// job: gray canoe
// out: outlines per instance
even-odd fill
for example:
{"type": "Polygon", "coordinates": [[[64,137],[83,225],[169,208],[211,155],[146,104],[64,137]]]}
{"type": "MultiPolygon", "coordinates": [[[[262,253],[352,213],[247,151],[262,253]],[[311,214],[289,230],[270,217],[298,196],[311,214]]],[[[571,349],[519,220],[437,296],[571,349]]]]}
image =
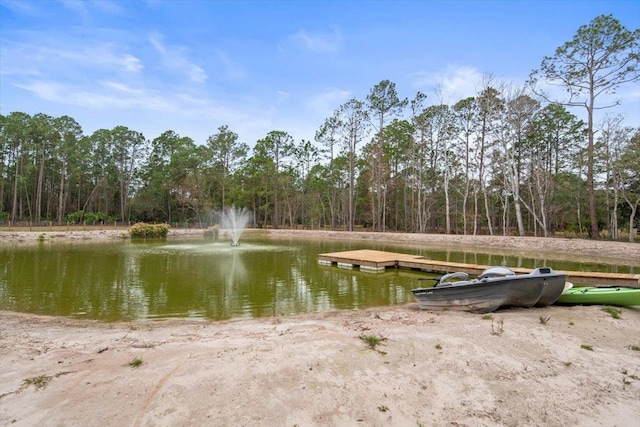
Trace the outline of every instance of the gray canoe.
{"type": "Polygon", "coordinates": [[[493,267],[486,270],[475,280],[466,280],[466,273],[454,273],[443,276],[434,287],[413,289],[412,291],[420,309],[429,310],[455,310],[482,313],[492,312],[501,307],[531,307],[537,305],[548,305],[554,302],[561,294],[566,280],[566,274],[557,273],[547,267],[538,268],[528,274],[516,275],[510,269],[503,267],[493,267]],[[464,280],[456,281],[451,281],[456,278],[464,280]],[[558,286],[560,291],[556,293],[558,286]]]}

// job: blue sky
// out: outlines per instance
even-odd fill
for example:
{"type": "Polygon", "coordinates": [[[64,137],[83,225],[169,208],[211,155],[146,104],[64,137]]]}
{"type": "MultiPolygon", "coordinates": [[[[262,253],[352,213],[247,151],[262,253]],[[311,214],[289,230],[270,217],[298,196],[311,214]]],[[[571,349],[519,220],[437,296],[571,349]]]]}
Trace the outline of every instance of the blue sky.
{"type": "MultiPolygon", "coordinates": [[[[629,29],[640,28],[640,0],[598,1],[298,1],[38,0],[0,0],[0,113],[6,115],[14,111],[55,116],[68,115],[76,119],[87,135],[98,129],[124,125],[152,139],[170,129],[201,144],[222,125],[227,125],[251,146],[271,130],[286,130],[296,139],[313,139],[315,131],[336,108],[352,97],[364,100],[372,87],[385,78],[393,81],[400,96],[412,99],[418,90],[427,94],[430,103],[439,103],[439,96],[450,102],[477,94],[483,75],[491,74],[498,80],[522,85],[532,70],[559,46],[572,39],[578,28],[601,14],[612,14],[629,29]]],[[[629,125],[640,126],[640,88],[629,85],[619,93],[629,125]]]]}

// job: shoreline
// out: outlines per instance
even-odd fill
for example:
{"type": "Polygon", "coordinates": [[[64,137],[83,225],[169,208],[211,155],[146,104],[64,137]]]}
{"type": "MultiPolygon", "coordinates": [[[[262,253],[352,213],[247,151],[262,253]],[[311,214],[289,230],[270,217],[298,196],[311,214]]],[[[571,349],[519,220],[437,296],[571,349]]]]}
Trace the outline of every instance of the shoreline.
{"type": "MultiPolygon", "coordinates": [[[[198,425],[237,426],[386,426],[390,425],[515,426],[564,425],[634,427],[640,410],[640,307],[621,308],[619,320],[599,306],[554,307],[499,310],[487,316],[462,312],[432,312],[419,310],[414,302],[405,305],[356,310],[345,310],[263,318],[216,321],[182,319],[146,320],[112,323],[0,311],[0,426],[90,426],[113,425],[150,426],[198,425]],[[374,349],[368,348],[364,339],[370,335],[381,341],[374,349]],[[137,368],[131,364],[136,358],[142,362],[137,368]]],[[[633,255],[640,245],[561,239],[323,232],[279,230],[247,230],[276,239],[314,238],[383,241],[405,245],[427,245],[459,249],[471,245],[494,251],[540,252],[554,256],[569,251],[571,257],[597,258],[598,251],[613,255],[624,252],[633,255]]],[[[121,239],[121,230],[47,234],[44,244],[73,244],[121,239]]],[[[0,245],[38,243],[40,233],[14,235],[6,240],[0,231],[0,245]]],[[[173,231],[169,238],[198,237],[204,230],[173,231]]]]}
{"type": "MultiPolygon", "coordinates": [[[[473,247],[473,251],[485,253],[502,253],[528,257],[543,257],[612,264],[636,266],[640,267],[640,243],[555,237],[463,235],[401,233],[349,232],[341,231],[270,229],[245,229],[244,236],[251,235],[276,239],[322,239],[345,240],[403,245],[427,246],[437,249],[465,251],[473,247]]],[[[116,229],[57,231],[0,231],[0,245],[44,243],[87,243],[128,239],[127,229],[116,229]]],[[[204,235],[205,229],[169,229],[168,239],[183,238],[198,238],[204,235]]],[[[226,230],[221,230],[222,236],[226,230]]]]}

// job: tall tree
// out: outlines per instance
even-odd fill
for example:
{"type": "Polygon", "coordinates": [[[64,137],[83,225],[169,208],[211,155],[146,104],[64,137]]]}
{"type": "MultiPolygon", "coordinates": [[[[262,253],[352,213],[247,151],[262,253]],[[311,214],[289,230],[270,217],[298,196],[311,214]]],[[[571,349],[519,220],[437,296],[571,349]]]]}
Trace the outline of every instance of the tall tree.
{"type": "MultiPolygon", "coordinates": [[[[476,157],[478,176],[479,189],[482,194],[484,205],[485,215],[489,234],[493,236],[493,230],[489,202],[487,183],[487,171],[490,152],[494,142],[491,137],[496,125],[496,120],[504,109],[504,101],[501,97],[500,92],[491,86],[491,77],[487,77],[484,88],[477,99],[478,116],[479,120],[477,141],[478,147],[476,151],[476,157]]],[[[474,196],[474,236],[477,232],[478,222],[478,196],[476,192],[474,196]]]]}
{"type": "Polygon", "coordinates": [[[338,142],[338,134],[341,124],[338,111],[335,111],[316,132],[314,140],[324,146],[324,151],[328,157],[329,173],[328,177],[329,179],[328,185],[329,189],[329,201],[330,229],[335,230],[337,212],[336,207],[337,182],[338,178],[336,175],[337,170],[331,166],[336,158],[336,150],[338,142]]]}
{"type": "Polygon", "coordinates": [[[587,183],[589,202],[590,234],[591,238],[598,238],[599,234],[594,181],[594,110],[611,107],[618,102],[597,106],[596,101],[601,95],[612,94],[623,84],[640,80],[640,29],[629,30],[611,15],[599,15],[587,25],[581,26],[572,40],[557,48],[553,56],[543,58],[540,69],[531,73],[530,80],[535,89],[547,100],[551,100],[550,95],[535,87],[540,78],[544,78],[548,84],[563,86],[567,93],[566,98],[556,102],[569,106],[583,106],[587,112],[587,183]]]}
{"type": "Polygon", "coordinates": [[[640,202],[640,128],[622,127],[622,116],[613,117],[607,116],[599,126],[599,136],[598,141],[606,151],[607,173],[607,189],[613,192],[611,201],[607,191],[607,205],[609,212],[609,229],[610,239],[618,240],[618,211],[620,198],[625,201],[629,209],[629,241],[633,243],[633,226],[638,206],[640,202]]]}
{"type": "MultiPolygon", "coordinates": [[[[622,191],[622,196],[626,202],[630,210],[629,217],[629,242],[634,242],[633,229],[636,214],[640,205],[640,128],[636,128],[633,134],[627,141],[622,152],[619,162],[615,168],[619,176],[618,182],[620,183],[622,191]]],[[[638,225],[636,230],[640,230],[640,225],[638,225]]]]}
{"type": "Polygon", "coordinates": [[[413,193],[412,210],[413,214],[412,229],[415,232],[422,233],[426,231],[426,227],[428,212],[425,206],[425,175],[427,155],[427,148],[428,122],[427,117],[424,113],[425,109],[426,95],[419,91],[411,102],[411,122],[414,129],[414,134],[409,156],[411,165],[411,172],[413,193]]]}
{"type": "Polygon", "coordinates": [[[141,160],[145,157],[146,141],[143,135],[139,132],[131,130],[123,126],[118,126],[111,131],[113,141],[112,150],[112,156],[118,175],[119,188],[120,218],[123,223],[126,219],[127,215],[128,202],[131,196],[132,184],[140,165],[141,160]]]}
{"type": "Polygon", "coordinates": [[[453,105],[453,109],[459,142],[458,146],[458,156],[462,159],[463,175],[462,177],[464,181],[462,191],[463,203],[462,207],[463,225],[463,233],[468,235],[468,205],[470,192],[473,182],[472,178],[473,164],[471,161],[472,150],[475,148],[472,145],[472,138],[476,130],[478,123],[476,104],[476,100],[472,96],[459,101],[453,105]]]}
{"type": "Polygon", "coordinates": [[[174,219],[174,214],[177,208],[182,185],[189,173],[189,169],[193,163],[189,159],[193,156],[196,146],[191,138],[181,136],[170,130],[164,132],[159,136],[151,141],[151,150],[146,162],[141,169],[141,173],[144,184],[140,192],[138,192],[137,207],[142,220],[166,221],[172,223],[174,219]]]}
{"type": "Polygon", "coordinates": [[[372,118],[377,118],[377,129],[378,141],[376,149],[375,181],[376,195],[376,215],[374,219],[374,230],[385,232],[385,225],[383,220],[384,214],[382,176],[382,161],[384,142],[384,127],[387,119],[392,118],[401,112],[408,102],[406,99],[402,100],[398,97],[395,87],[395,83],[388,80],[383,80],[372,88],[367,98],[368,108],[371,113],[372,118]]]}
{"type": "MultiPolygon", "coordinates": [[[[515,88],[509,93],[505,104],[504,119],[497,129],[498,135],[497,139],[501,147],[501,157],[504,161],[501,165],[502,172],[505,179],[505,191],[512,196],[515,210],[516,220],[519,235],[523,237],[526,233],[522,213],[523,203],[532,216],[538,221],[538,216],[533,205],[527,204],[521,194],[521,186],[523,182],[523,178],[528,139],[532,131],[532,123],[539,108],[539,103],[524,93],[523,88],[515,88]]],[[[547,230],[546,223],[541,225],[546,236],[547,230]]],[[[506,234],[506,223],[502,234],[506,234]]]]}
{"type": "Polygon", "coordinates": [[[408,156],[412,142],[414,130],[412,125],[406,120],[402,120],[394,119],[385,129],[385,151],[384,156],[389,172],[389,182],[387,183],[389,190],[389,200],[394,204],[390,207],[392,216],[388,222],[393,225],[393,229],[397,231],[399,230],[408,231],[409,222],[409,189],[407,185],[406,186],[409,170],[408,164],[409,160],[408,156]]]}
{"type": "Polygon", "coordinates": [[[34,219],[37,224],[41,221],[42,213],[42,203],[43,189],[46,170],[45,166],[51,160],[55,144],[57,139],[54,130],[54,118],[45,114],[39,113],[31,117],[30,136],[35,154],[36,168],[37,172],[34,207],[34,219]]]}
{"type": "Polygon", "coordinates": [[[556,228],[562,222],[560,218],[566,213],[566,197],[559,191],[564,177],[573,170],[576,163],[576,157],[577,149],[584,139],[584,124],[562,106],[558,104],[549,104],[540,110],[534,119],[534,126],[533,133],[528,137],[529,148],[530,176],[531,186],[536,189],[539,211],[543,222],[548,225],[550,231],[556,228]]]}
{"type": "MultiPolygon", "coordinates": [[[[13,168],[12,184],[11,195],[11,213],[10,218],[13,223],[21,215],[23,206],[19,194],[21,190],[19,183],[24,182],[25,163],[28,155],[29,129],[31,118],[28,114],[21,112],[13,112],[6,116],[2,143],[8,148],[2,150],[7,152],[7,170],[12,164],[13,168]]],[[[27,199],[26,194],[22,198],[27,199]]]]}
{"type": "Polygon", "coordinates": [[[356,210],[355,197],[356,163],[357,165],[357,146],[365,138],[367,131],[368,113],[364,108],[364,104],[353,97],[352,99],[342,104],[338,111],[340,127],[339,127],[343,142],[343,145],[347,155],[349,167],[348,215],[348,231],[353,231],[355,222],[355,214],[356,210]]]}
{"type": "Polygon", "coordinates": [[[258,141],[254,150],[260,153],[260,158],[270,158],[273,162],[273,192],[274,196],[273,225],[275,229],[279,228],[280,220],[280,200],[279,196],[280,186],[280,178],[281,170],[286,161],[293,151],[293,138],[287,132],[281,131],[270,131],[266,137],[258,141]]]}
{"type": "Polygon", "coordinates": [[[59,180],[58,197],[57,220],[58,225],[62,224],[64,216],[66,212],[66,202],[68,198],[68,187],[69,177],[72,172],[78,171],[88,154],[85,144],[82,144],[82,129],[78,123],[72,118],[68,116],[63,116],[55,119],[54,124],[55,130],[58,134],[58,138],[59,142],[56,148],[56,153],[55,157],[59,163],[59,180]]]}
{"type": "Polygon", "coordinates": [[[227,201],[226,196],[229,181],[232,177],[235,171],[245,159],[249,148],[245,143],[238,141],[238,135],[230,130],[227,125],[218,128],[218,132],[207,139],[208,148],[212,157],[213,168],[218,172],[221,185],[221,200],[222,210],[225,210],[227,201]]]}
{"type": "Polygon", "coordinates": [[[296,168],[296,174],[299,179],[297,191],[299,197],[300,215],[303,226],[307,226],[309,217],[308,213],[311,209],[307,207],[307,195],[309,191],[309,185],[308,178],[313,165],[318,162],[319,152],[318,148],[314,146],[310,140],[306,140],[302,139],[299,144],[293,147],[292,152],[296,168]]]}

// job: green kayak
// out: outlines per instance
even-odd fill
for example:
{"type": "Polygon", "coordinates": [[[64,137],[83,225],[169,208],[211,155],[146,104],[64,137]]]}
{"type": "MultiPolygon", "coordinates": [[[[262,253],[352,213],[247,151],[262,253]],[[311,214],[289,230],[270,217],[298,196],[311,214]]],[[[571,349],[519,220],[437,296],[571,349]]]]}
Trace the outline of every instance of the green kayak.
{"type": "Polygon", "coordinates": [[[570,304],[593,305],[637,306],[640,305],[640,289],[624,287],[574,287],[567,290],[556,300],[556,304],[570,304]]]}

